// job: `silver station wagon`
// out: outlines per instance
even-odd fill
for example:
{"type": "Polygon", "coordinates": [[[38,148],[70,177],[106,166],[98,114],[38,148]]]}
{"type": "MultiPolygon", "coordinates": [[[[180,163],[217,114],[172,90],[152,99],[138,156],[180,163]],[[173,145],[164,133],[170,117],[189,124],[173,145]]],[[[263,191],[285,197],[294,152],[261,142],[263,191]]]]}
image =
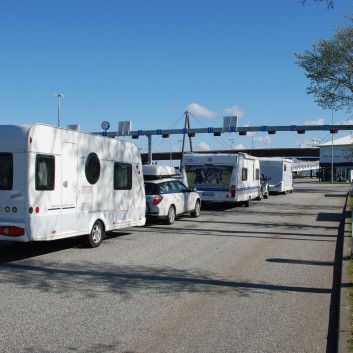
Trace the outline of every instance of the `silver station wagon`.
{"type": "Polygon", "coordinates": [[[177,216],[187,213],[191,213],[191,217],[197,217],[200,215],[201,203],[201,198],[195,188],[189,188],[179,180],[172,178],[163,178],[165,179],[151,180],[145,180],[146,202],[146,215],[148,220],[159,219],[164,220],[166,224],[170,225],[173,224],[177,216]]]}

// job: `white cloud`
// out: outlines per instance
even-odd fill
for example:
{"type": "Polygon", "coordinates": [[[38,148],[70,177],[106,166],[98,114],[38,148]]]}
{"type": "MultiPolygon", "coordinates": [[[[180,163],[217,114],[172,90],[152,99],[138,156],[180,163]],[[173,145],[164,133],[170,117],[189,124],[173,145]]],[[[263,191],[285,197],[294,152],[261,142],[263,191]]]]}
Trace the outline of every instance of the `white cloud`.
{"type": "Polygon", "coordinates": [[[345,120],[347,121],[343,121],[339,124],[344,125],[353,125],[353,120],[345,120]]]}
{"type": "Polygon", "coordinates": [[[202,106],[197,103],[192,103],[187,106],[187,109],[189,112],[197,117],[205,118],[210,119],[215,119],[217,115],[216,113],[202,106]]]}
{"type": "Polygon", "coordinates": [[[198,145],[198,149],[201,151],[209,151],[211,148],[210,144],[209,144],[205,142],[200,142],[198,145]]]}
{"type": "Polygon", "coordinates": [[[265,137],[255,137],[252,139],[256,142],[258,142],[263,143],[261,142],[267,143],[265,142],[269,143],[270,142],[270,138],[267,136],[265,137]]]}
{"type": "Polygon", "coordinates": [[[239,118],[245,115],[245,112],[241,110],[242,109],[238,106],[232,106],[234,107],[226,108],[224,111],[225,113],[230,115],[233,116],[237,116],[239,118]]]}
{"type": "Polygon", "coordinates": [[[323,125],[325,124],[325,120],[321,118],[320,118],[316,120],[309,120],[304,122],[304,125],[323,125]]]}
{"type": "Polygon", "coordinates": [[[237,144],[232,148],[237,150],[240,149],[245,149],[245,146],[241,144],[237,144]]]}

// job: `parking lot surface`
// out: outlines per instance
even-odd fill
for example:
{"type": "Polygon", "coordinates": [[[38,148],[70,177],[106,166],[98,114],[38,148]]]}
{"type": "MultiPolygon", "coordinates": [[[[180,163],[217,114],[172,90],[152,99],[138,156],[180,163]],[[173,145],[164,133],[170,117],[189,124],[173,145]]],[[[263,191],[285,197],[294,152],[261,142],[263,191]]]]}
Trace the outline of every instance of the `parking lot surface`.
{"type": "Polygon", "coordinates": [[[151,224],[145,227],[127,229],[109,234],[99,248],[89,249],[82,247],[79,239],[40,243],[25,244],[0,242],[0,291],[1,295],[0,336],[0,353],[40,353],[72,352],[89,353],[165,353],[169,352],[206,353],[285,353],[326,352],[329,328],[334,266],[338,232],[349,188],[349,184],[323,184],[309,180],[295,181],[293,194],[271,196],[265,200],[252,202],[250,207],[236,207],[228,205],[203,205],[199,219],[188,215],[176,220],[173,225],[151,224]]]}

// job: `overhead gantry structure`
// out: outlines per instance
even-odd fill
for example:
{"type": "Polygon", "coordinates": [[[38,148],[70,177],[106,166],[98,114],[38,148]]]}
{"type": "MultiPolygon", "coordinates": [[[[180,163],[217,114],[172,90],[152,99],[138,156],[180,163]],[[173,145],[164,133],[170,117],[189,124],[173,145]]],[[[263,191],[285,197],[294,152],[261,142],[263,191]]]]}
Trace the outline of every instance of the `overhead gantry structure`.
{"type": "MultiPolygon", "coordinates": [[[[125,121],[119,122],[118,131],[113,132],[108,132],[107,129],[102,132],[94,132],[91,134],[98,134],[112,138],[131,136],[134,140],[145,135],[148,139],[148,163],[152,164],[152,137],[156,136],[164,138],[169,138],[170,135],[183,135],[182,155],[184,151],[185,140],[188,136],[190,143],[190,149],[192,152],[192,144],[191,139],[197,134],[212,134],[215,136],[220,136],[224,133],[237,133],[240,135],[245,135],[251,132],[262,132],[270,134],[275,134],[278,132],[293,132],[299,134],[305,134],[306,131],[325,131],[334,134],[341,130],[353,130],[353,125],[331,125],[327,124],[323,125],[291,125],[283,126],[273,125],[251,126],[245,126],[243,127],[237,126],[237,116],[227,116],[223,118],[223,127],[191,128],[190,126],[189,115],[187,111],[186,113],[185,124],[183,129],[167,129],[139,130],[131,131],[131,121],[125,121]]],[[[103,123],[101,128],[103,128],[109,125],[103,123]]]]}

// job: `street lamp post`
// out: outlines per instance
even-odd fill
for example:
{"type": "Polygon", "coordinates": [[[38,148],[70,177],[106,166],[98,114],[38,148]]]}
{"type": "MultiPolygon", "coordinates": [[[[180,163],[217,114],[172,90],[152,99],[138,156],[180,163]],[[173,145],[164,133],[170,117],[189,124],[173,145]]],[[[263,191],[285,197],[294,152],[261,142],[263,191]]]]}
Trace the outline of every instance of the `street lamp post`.
{"type": "Polygon", "coordinates": [[[172,166],[172,142],[171,138],[169,138],[170,140],[170,166],[172,166]]]}
{"type": "Polygon", "coordinates": [[[60,100],[63,96],[64,98],[64,95],[60,93],[56,94],[53,94],[54,97],[55,95],[58,99],[58,127],[60,127],[60,100]]]}

